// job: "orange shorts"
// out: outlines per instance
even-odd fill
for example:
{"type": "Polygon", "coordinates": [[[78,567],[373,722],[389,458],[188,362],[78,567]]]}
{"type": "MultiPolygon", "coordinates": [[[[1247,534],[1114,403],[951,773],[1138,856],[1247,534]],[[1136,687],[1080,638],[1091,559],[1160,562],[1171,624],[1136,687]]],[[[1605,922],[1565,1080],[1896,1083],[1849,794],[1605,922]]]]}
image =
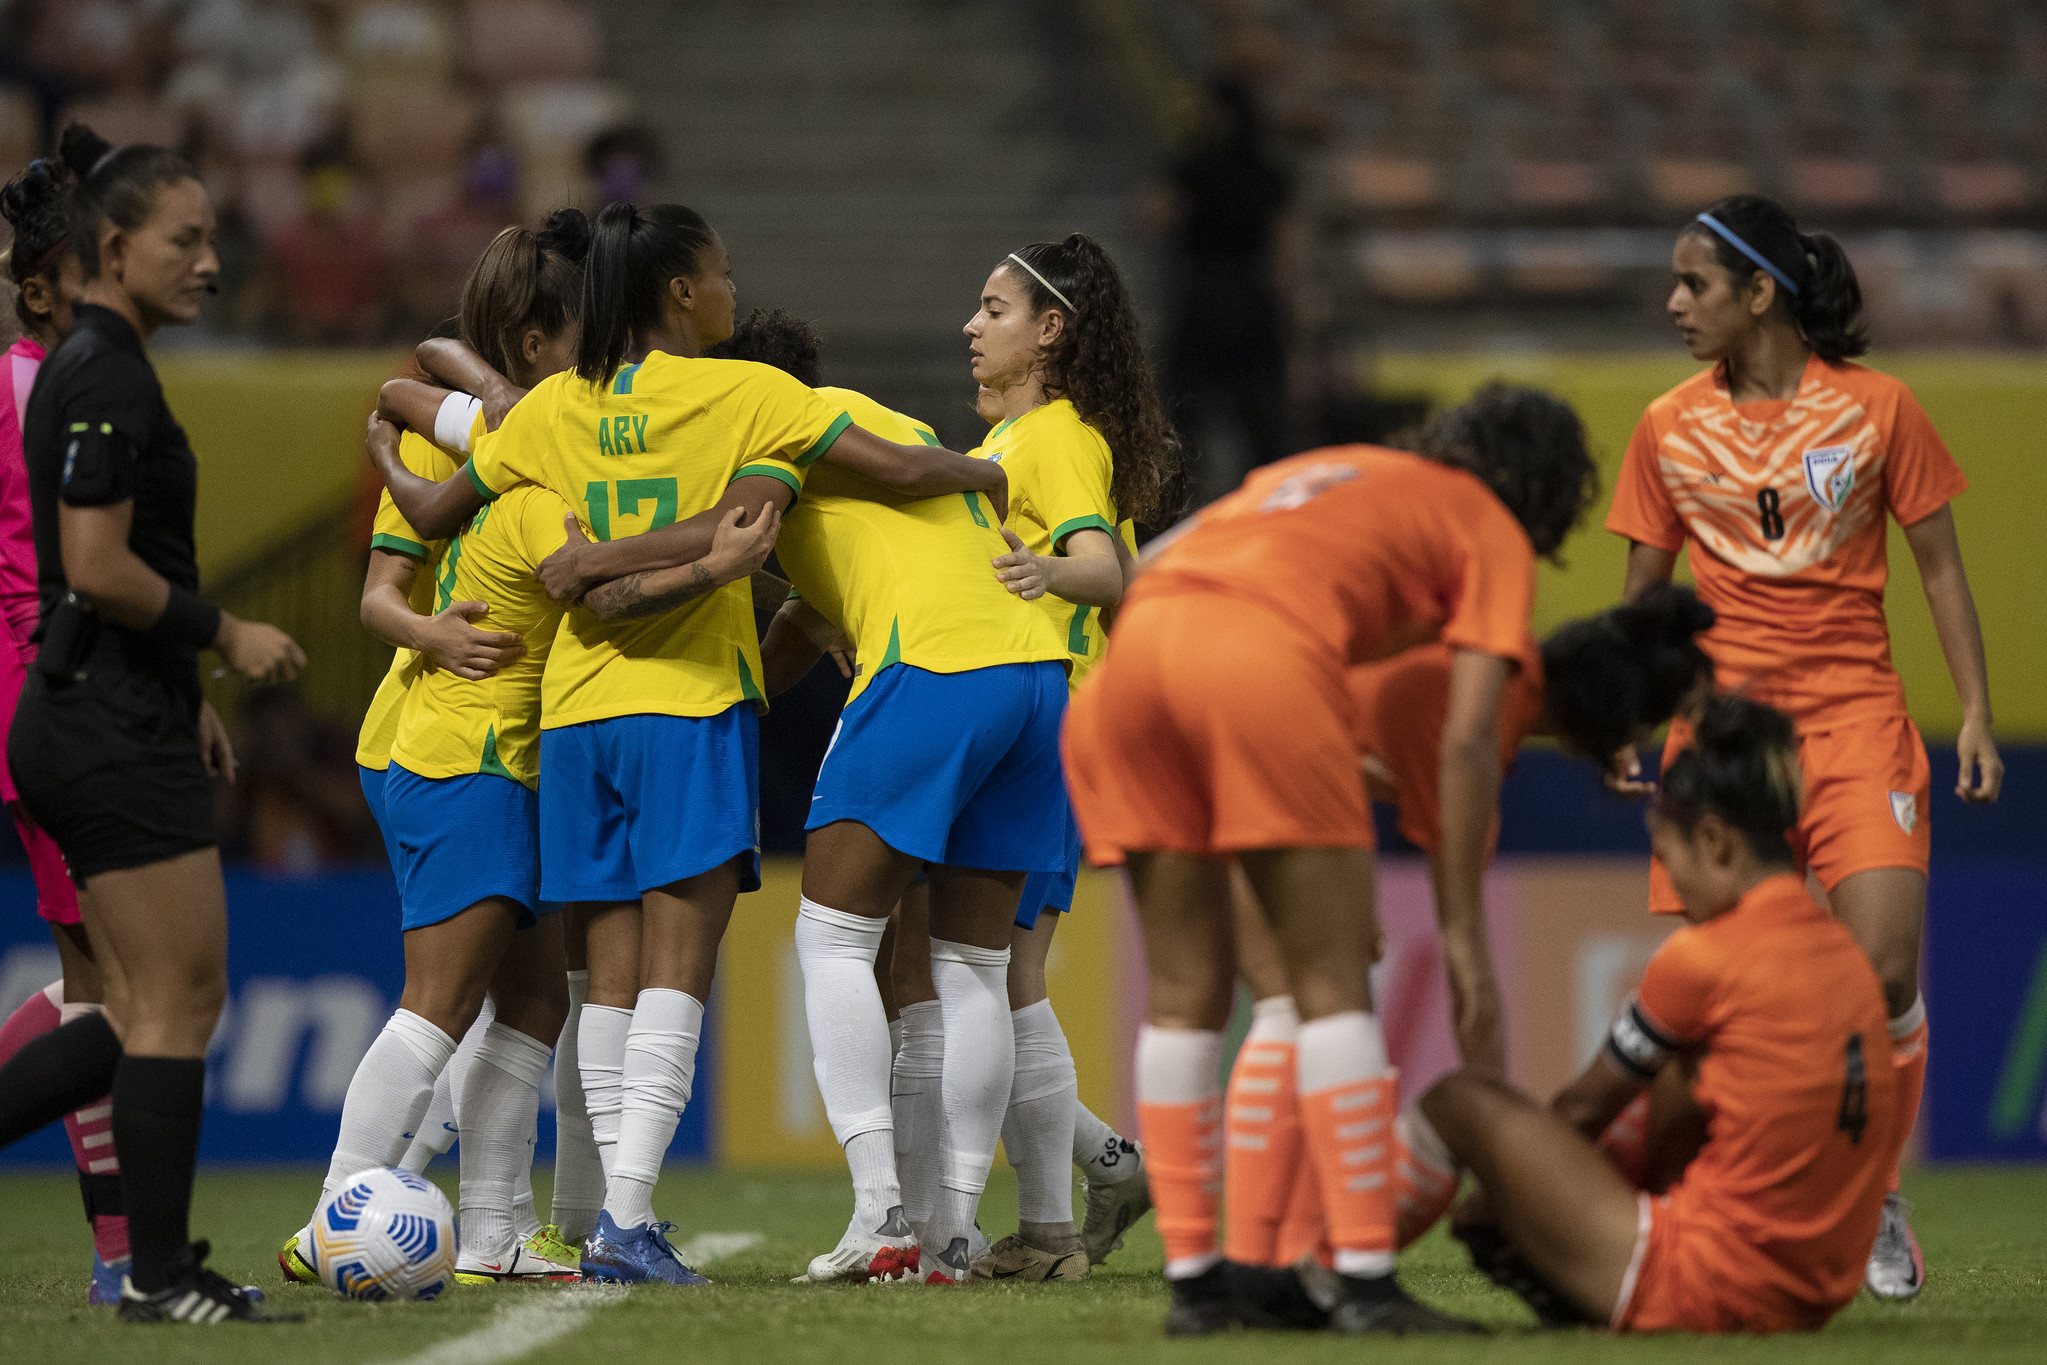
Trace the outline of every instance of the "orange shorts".
{"type": "Polygon", "coordinates": [[[1069,705],[1062,746],[1073,806],[1089,859],[1098,865],[1120,862],[1127,851],[1158,850],[1209,855],[1282,847],[1373,847],[1374,839],[1341,661],[1260,606],[1214,595],[1178,594],[1140,599],[1118,619],[1108,652],[1069,705]]]}
{"type": "Polygon", "coordinates": [[[1767,1333],[1816,1330],[1824,1325],[1860,1288],[1859,1276],[1842,1302],[1818,1305],[1788,1297],[1782,1288],[1759,1279],[1752,1266],[1755,1254],[1737,1230],[1702,1210],[1689,1209],[1679,1195],[1653,1195],[1639,1193],[1639,1219],[1636,1245],[1610,1324],[1616,1332],[1767,1333]]]}
{"type": "MultiPolygon", "coordinates": [[[[1908,716],[1900,713],[1799,736],[1799,759],[1805,782],[1805,804],[1799,825],[1789,833],[1795,857],[1830,891],[1854,873],[1881,868],[1914,868],[1925,874],[1930,856],[1930,768],[1922,737],[1908,716]]],[[[1661,863],[1651,857],[1650,910],[1659,913],[1681,913],[1682,906],[1661,863]]],[[[1690,725],[1675,719],[1663,752],[1666,768],[1690,741],[1690,725]]]]}

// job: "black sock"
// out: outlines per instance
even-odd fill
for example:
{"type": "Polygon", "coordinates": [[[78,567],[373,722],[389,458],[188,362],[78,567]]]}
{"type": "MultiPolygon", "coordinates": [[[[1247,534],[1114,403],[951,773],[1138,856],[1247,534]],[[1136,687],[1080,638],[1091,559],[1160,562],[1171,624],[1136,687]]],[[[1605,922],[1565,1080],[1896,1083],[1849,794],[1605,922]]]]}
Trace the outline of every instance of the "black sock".
{"type": "Polygon", "coordinates": [[[182,1258],[190,1242],[188,1222],[204,1096],[205,1068],[204,1060],[124,1056],[113,1081],[113,1137],[119,1161],[132,1257],[130,1276],[137,1292],[151,1294],[167,1287],[173,1262],[182,1258]]]}
{"type": "Polygon", "coordinates": [[[0,1149],[107,1095],[123,1052],[118,1039],[102,1014],[96,1012],[29,1041],[0,1070],[0,1149]]]}

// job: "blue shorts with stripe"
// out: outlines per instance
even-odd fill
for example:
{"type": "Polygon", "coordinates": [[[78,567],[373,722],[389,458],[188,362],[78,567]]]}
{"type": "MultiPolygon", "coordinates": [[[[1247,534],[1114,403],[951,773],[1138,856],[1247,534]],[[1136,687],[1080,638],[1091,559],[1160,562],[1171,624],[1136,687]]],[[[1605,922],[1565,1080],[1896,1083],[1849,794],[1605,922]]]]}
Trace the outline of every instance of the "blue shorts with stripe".
{"type": "Polygon", "coordinates": [[[866,825],[890,847],[921,860],[950,866],[1009,871],[1054,872],[1064,866],[1067,807],[1058,747],[1067,691],[1064,668],[1054,661],[1000,665],[947,675],[897,663],[882,671],[844,712],[819,774],[806,829],[848,819],[866,825]]]}
{"type": "Polygon", "coordinates": [[[400,860],[398,848],[386,814],[384,793],[387,771],[359,765],[359,780],[364,797],[380,832],[394,876],[398,875],[400,860]]]}
{"type": "Polygon", "coordinates": [[[541,909],[537,794],[516,780],[489,774],[425,778],[394,762],[383,776],[384,824],[392,844],[404,929],[420,929],[446,920],[489,896],[505,897],[520,906],[519,927],[532,925],[541,909]]]}
{"type": "Polygon", "coordinates": [[[540,837],[543,893],[549,901],[630,901],[650,890],[710,871],[741,856],[741,891],[758,890],[758,714],[752,702],[741,702],[714,716],[628,715],[541,732],[540,837]]]}

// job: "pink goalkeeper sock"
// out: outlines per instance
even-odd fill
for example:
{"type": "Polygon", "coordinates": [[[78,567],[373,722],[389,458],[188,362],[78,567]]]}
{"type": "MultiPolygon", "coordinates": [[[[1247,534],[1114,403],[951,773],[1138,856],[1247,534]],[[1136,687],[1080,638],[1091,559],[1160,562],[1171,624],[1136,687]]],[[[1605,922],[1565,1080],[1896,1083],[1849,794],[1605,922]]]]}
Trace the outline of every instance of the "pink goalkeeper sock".
{"type": "MultiPolygon", "coordinates": [[[[105,1098],[65,1118],[65,1126],[88,1202],[87,1213],[93,1228],[95,1250],[102,1261],[111,1263],[129,1257],[127,1220],[121,1213],[100,1211],[120,1208],[119,1164],[112,1143],[110,1098],[105,1098]]],[[[91,1007],[63,1005],[61,980],[31,995],[0,1026],[0,1065],[29,1042],[78,1016],[91,1007]]]]}
{"type": "Polygon", "coordinates": [[[60,1004],[62,983],[58,982],[33,993],[0,1025],[0,1066],[30,1041],[59,1027],[61,1020],[60,1004]]]}

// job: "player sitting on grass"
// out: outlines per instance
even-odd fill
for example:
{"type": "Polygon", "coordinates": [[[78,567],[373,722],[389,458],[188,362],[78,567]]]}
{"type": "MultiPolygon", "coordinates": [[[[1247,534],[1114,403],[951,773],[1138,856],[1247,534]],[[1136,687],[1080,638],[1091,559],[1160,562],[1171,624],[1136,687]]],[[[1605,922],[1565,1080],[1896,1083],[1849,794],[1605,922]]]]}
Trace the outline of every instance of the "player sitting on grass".
{"type": "MultiPolygon", "coordinates": [[[[1523,1293],[1548,1323],[1606,1323],[1622,1331],[1762,1332],[1818,1329],[1856,1295],[1883,1210],[1898,1103],[1881,983],[1850,932],[1813,900],[1796,870],[1786,832],[1798,822],[1801,787],[1792,723],[1781,712],[1737,695],[1711,700],[1696,719],[1693,744],[1667,767],[1649,818],[1651,840],[1691,920],[1660,947],[1597,1058],[1547,1109],[1483,1070],[1448,1076],[1424,1097],[1410,1131],[1417,1155],[1470,1168],[1481,1187],[1455,1222],[1482,1269],[1523,1293]],[[1693,1101],[1711,1120],[1707,1138],[1664,1194],[1637,1189],[1593,1141],[1669,1065],[1692,1077],[1693,1101]]],[[[1685,1154],[1651,1151],[1649,1165],[1669,1168],[1685,1154]]]]}

